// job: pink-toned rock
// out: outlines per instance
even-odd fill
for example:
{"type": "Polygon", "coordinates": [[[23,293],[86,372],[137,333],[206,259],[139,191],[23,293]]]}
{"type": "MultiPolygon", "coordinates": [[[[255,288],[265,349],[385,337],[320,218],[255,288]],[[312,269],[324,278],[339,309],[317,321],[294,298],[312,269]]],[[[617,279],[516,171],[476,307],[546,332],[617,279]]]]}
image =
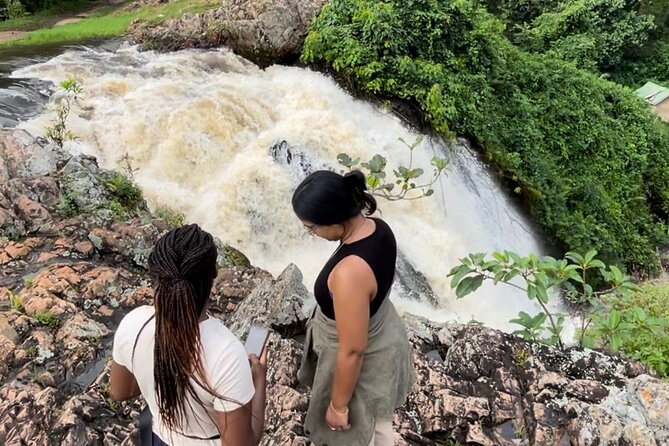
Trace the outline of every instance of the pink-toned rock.
{"type": "Polygon", "coordinates": [[[78,252],[82,254],[87,256],[91,255],[94,251],[94,247],[92,243],[89,241],[83,241],[76,244],[75,243],[74,249],[78,252]]]}
{"type": "Polygon", "coordinates": [[[27,196],[23,195],[18,199],[18,208],[23,217],[30,223],[29,226],[33,231],[52,219],[50,213],[40,204],[30,199],[27,196]]]}
{"type": "Polygon", "coordinates": [[[31,248],[25,244],[19,243],[10,242],[4,249],[4,250],[12,259],[16,259],[21,258],[26,256],[31,252],[31,248]]]}
{"type": "Polygon", "coordinates": [[[114,313],[114,309],[113,309],[106,305],[103,305],[97,309],[97,313],[102,316],[105,317],[111,317],[114,313]]]}
{"type": "Polygon", "coordinates": [[[67,349],[72,345],[76,345],[81,341],[91,339],[100,339],[111,332],[102,324],[84,316],[82,313],[78,313],[63,324],[63,326],[57,333],[56,339],[62,343],[67,349]]]}
{"type": "Polygon", "coordinates": [[[56,297],[48,293],[37,295],[30,293],[35,289],[24,289],[20,294],[24,301],[25,310],[28,314],[33,315],[49,311],[56,316],[60,316],[66,314],[74,314],[77,310],[74,304],[71,303],[56,297]]]}
{"type": "Polygon", "coordinates": [[[42,263],[47,262],[53,259],[58,257],[58,254],[51,252],[41,252],[35,261],[35,263],[42,263]]]}
{"type": "Polygon", "coordinates": [[[629,384],[635,388],[636,395],[651,425],[658,429],[662,428],[669,431],[669,383],[664,382],[646,375],[642,375],[633,379],[629,384]]]}
{"type": "Polygon", "coordinates": [[[33,280],[36,293],[43,291],[59,295],[63,294],[74,285],[79,285],[81,281],[81,270],[87,265],[72,265],[54,264],[42,270],[35,276],[33,280]]]}
{"type": "Polygon", "coordinates": [[[109,297],[120,297],[119,275],[120,271],[118,269],[107,267],[98,267],[86,273],[82,278],[84,280],[90,282],[84,287],[83,294],[86,299],[109,297]]]}
{"type": "Polygon", "coordinates": [[[5,339],[15,344],[18,341],[19,337],[16,331],[10,324],[7,315],[0,313],[0,339],[4,338],[5,339]]]}

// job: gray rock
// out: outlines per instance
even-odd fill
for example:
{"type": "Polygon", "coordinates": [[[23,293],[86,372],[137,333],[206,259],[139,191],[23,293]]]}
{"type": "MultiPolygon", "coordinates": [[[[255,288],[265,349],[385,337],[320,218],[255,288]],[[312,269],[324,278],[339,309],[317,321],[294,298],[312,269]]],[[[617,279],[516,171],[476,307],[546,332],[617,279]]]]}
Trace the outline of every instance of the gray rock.
{"type": "Polygon", "coordinates": [[[302,282],[302,275],[297,266],[290,264],[275,281],[268,279],[263,280],[237,308],[231,319],[229,327],[237,336],[244,337],[252,323],[264,324],[285,335],[293,335],[304,331],[304,325],[306,318],[303,309],[305,301],[310,298],[310,294],[302,282]]]}
{"type": "Polygon", "coordinates": [[[104,208],[110,199],[109,195],[102,182],[98,165],[95,158],[83,155],[72,157],[62,169],[64,192],[65,199],[74,204],[79,212],[93,212],[100,208],[104,208]]]}
{"type": "Polygon", "coordinates": [[[7,181],[13,178],[31,178],[46,175],[56,170],[58,162],[68,156],[64,151],[56,146],[37,140],[24,130],[0,131],[0,181],[7,181]]]}
{"type": "Polygon", "coordinates": [[[199,14],[186,14],[175,20],[169,20],[158,26],[137,22],[132,25],[129,31],[132,37],[147,49],[162,50],[173,50],[196,47],[201,48],[224,46],[230,47],[238,54],[261,65],[269,65],[276,62],[287,61],[299,57],[305,36],[312,19],[318,14],[327,0],[276,0],[261,2],[250,0],[223,0],[220,9],[199,14]]]}

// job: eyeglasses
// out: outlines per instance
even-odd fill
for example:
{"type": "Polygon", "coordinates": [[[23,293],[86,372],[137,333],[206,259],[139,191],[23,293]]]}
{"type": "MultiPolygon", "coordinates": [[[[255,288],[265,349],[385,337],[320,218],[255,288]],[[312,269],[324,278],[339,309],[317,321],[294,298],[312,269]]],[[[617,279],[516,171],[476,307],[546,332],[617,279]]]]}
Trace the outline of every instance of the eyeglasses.
{"type": "Polygon", "coordinates": [[[313,235],[318,227],[320,226],[315,224],[313,225],[311,225],[303,224],[304,227],[308,234],[309,234],[313,235]]]}

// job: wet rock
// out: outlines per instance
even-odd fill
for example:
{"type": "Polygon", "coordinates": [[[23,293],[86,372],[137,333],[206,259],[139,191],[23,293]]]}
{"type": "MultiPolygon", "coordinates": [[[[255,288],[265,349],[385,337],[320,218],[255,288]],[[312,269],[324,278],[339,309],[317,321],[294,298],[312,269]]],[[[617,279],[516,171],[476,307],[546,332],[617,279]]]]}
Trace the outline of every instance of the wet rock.
{"type": "Polygon", "coordinates": [[[147,49],[160,50],[174,50],[188,48],[206,48],[218,46],[228,46],[238,54],[261,65],[294,60],[299,56],[310,22],[320,11],[327,0],[277,0],[261,3],[250,0],[223,0],[220,9],[199,14],[186,14],[179,19],[169,20],[160,25],[154,26],[141,22],[135,22],[129,30],[130,35],[147,49]]]}
{"type": "Polygon", "coordinates": [[[449,375],[468,380],[474,380],[484,377],[493,378],[496,370],[500,368],[510,368],[513,362],[507,350],[510,345],[510,336],[506,335],[499,331],[480,326],[472,325],[449,349],[445,360],[447,372],[449,375]]]}

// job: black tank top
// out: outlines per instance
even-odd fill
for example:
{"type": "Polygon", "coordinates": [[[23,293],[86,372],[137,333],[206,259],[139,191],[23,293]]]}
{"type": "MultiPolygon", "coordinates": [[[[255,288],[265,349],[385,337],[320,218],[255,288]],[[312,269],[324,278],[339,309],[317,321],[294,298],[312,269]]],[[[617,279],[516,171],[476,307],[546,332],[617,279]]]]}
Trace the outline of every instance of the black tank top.
{"type": "Polygon", "coordinates": [[[370,317],[374,315],[386,297],[391,287],[394,278],[397,253],[396,241],[393,232],[385,222],[376,218],[372,218],[376,224],[374,232],[368,236],[355,242],[341,245],[331,258],[327,261],[316,280],[314,287],[314,294],[317,302],[325,316],[334,320],[335,315],[332,295],[327,284],[330,273],[341,260],[350,255],[355,255],[361,258],[369,265],[373,272],[377,283],[377,294],[370,302],[370,317]]]}

